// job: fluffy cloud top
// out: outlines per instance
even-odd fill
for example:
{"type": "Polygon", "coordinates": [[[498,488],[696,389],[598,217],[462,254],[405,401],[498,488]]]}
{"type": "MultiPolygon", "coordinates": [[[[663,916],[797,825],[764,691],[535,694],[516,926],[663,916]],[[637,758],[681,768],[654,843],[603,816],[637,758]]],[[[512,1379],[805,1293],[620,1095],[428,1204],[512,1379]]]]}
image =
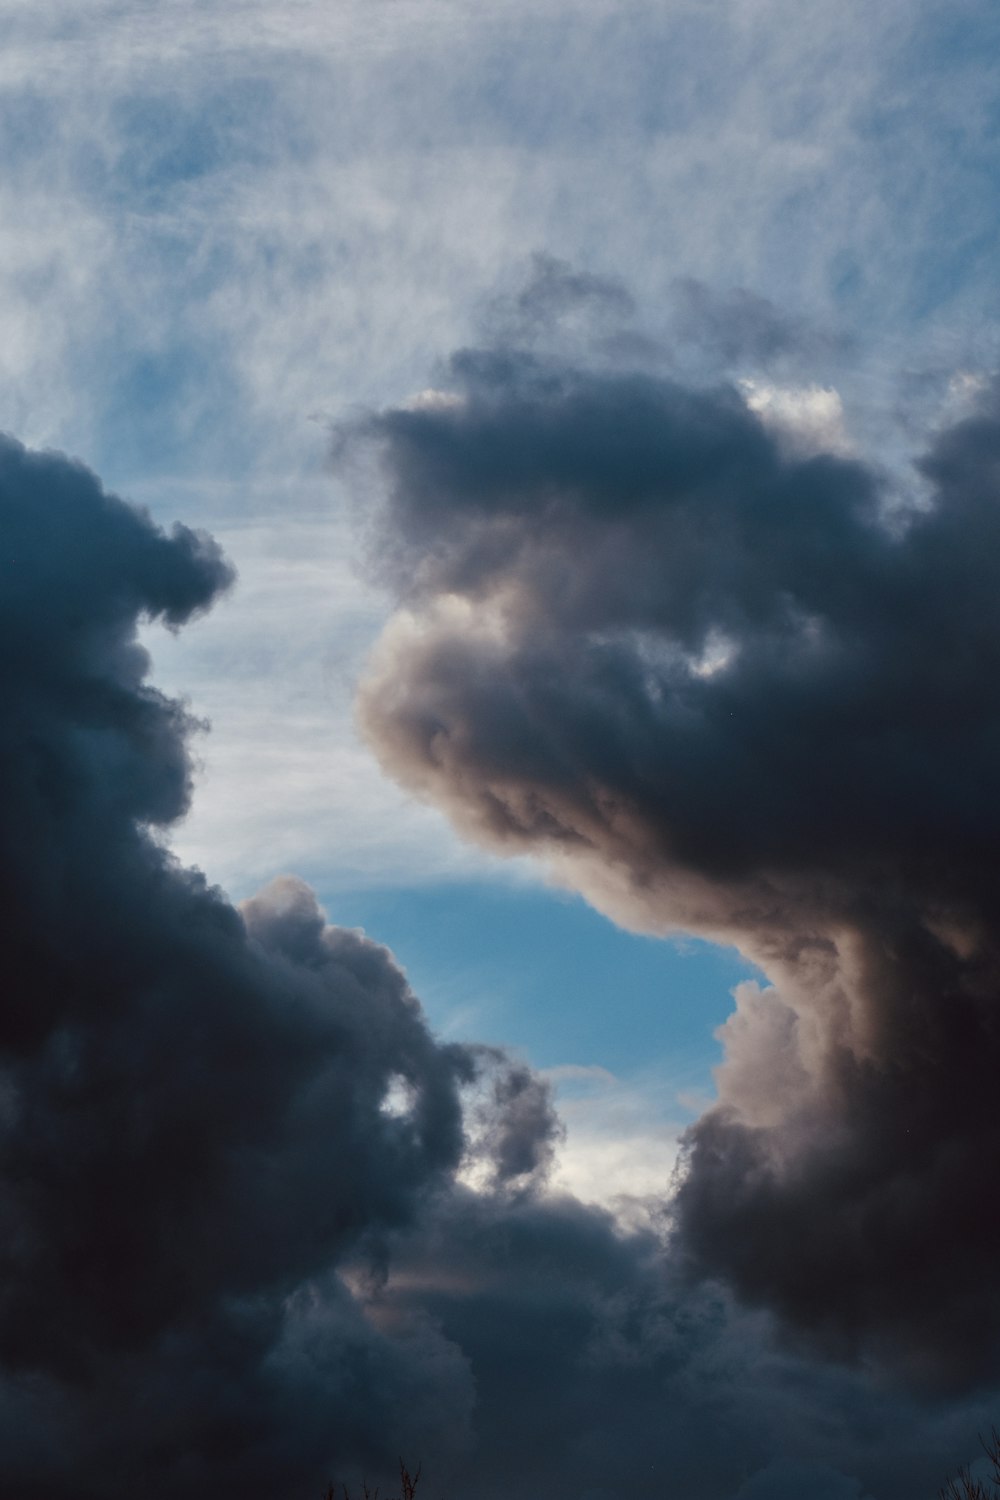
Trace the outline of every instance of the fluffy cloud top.
{"type": "Polygon", "coordinates": [[[401,607],[376,650],[360,699],[361,720],[386,769],[479,839],[508,852],[536,851],[608,912],[639,928],[691,930],[737,943],[774,981],[769,989],[746,988],[725,1031],[718,1101],[688,1133],[688,1173],[678,1196],[678,1244],[695,1273],[714,1273],[841,1355],[873,1354],[917,1380],[969,1382],[997,1369],[1000,1310],[989,1271],[999,1225],[986,1185],[1000,1158],[993,1084],[999,1060],[1000,931],[993,874],[1000,821],[995,769],[1000,737],[1000,509],[997,504],[1000,410],[988,391],[974,412],[935,435],[908,480],[841,453],[790,443],[744,389],[724,384],[700,389],[647,372],[554,361],[503,342],[453,357],[450,402],[382,411],[361,428],[380,450],[388,482],[382,533],[401,607]]]}

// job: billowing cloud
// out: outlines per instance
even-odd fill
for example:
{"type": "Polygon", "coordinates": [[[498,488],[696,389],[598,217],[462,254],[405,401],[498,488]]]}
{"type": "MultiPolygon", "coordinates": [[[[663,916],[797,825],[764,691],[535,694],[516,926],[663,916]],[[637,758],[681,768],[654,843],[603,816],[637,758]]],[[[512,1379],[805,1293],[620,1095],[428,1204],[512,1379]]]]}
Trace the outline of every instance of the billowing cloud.
{"type": "Polygon", "coordinates": [[[358,933],[328,926],[310,889],[292,875],[277,879],[238,909],[164,850],[161,833],[189,804],[188,716],[147,682],[149,661],[135,634],[144,618],[179,628],[231,583],[230,570],[211,539],[178,526],[171,535],[104,490],[81,465],[0,442],[0,620],[4,636],[0,864],[5,921],[3,1006],[0,1012],[0,1492],[26,1500],[125,1500],[126,1496],[311,1500],[330,1476],[385,1475],[403,1451],[472,1500],[532,1484],[561,1500],[635,1484],[651,1464],[699,1472],[718,1402],[731,1414],[732,1449],[708,1465],[705,1494],[722,1496],[773,1456],[733,1378],[699,1411],[714,1363],[744,1369],[748,1354],[722,1300],[663,1284],[660,1237],[648,1229],[626,1232],[606,1213],[543,1191],[559,1128],[546,1081],[497,1049],[439,1044],[389,952],[358,933]],[[669,1392],[686,1421],[659,1427],[653,1417],[669,1392]],[[579,1432],[593,1410],[602,1415],[584,1443],[579,1432]]]}
{"type": "MultiPolygon", "coordinates": [[[[0,619],[4,645],[0,860],[4,917],[4,990],[0,1027],[2,1281],[0,1285],[0,1488],[22,1496],[216,1495],[221,1491],[270,1497],[319,1480],[328,1463],[381,1453],[390,1435],[434,1431],[422,1366],[428,1336],[389,1341],[364,1320],[335,1268],[365,1238],[409,1222],[422,1200],[459,1165],[465,1147],[458,1090],[477,1070],[470,1053],[437,1044],[391,955],[359,934],[327,927],[310,890],[291,876],[273,883],[239,911],[164,852],[156,831],[185,811],[189,790],[186,713],[147,684],[148,657],[135,638],[140,617],[179,627],[231,581],[228,568],[210,539],[178,526],[170,536],[102,489],[85,469],[58,456],[30,453],[5,438],[0,449],[0,619]]],[[[442,1385],[469,1405],[463,1361],[444,1347],[434,1355],[442,1385]]]]}
{"type": "Polygon", "coordinates": [[[674,1249],[696,1274],[712,1273],[841,1357],[875,1356],[915,1381],[968,1383],[999,1368],[1000,1308],[990,1271],[1000,1223],[987,1186],[1000,1161],[993,1083],[1000,1063],[1000,930],[994,892],[1000,813],[995,784],[1000,731],[999,406],[990,392],[964,420],[934,434],[908,477],[838,452],[789,442],[740,386],[697,388],[647,372],[573,365],[503,344],[453,357],[448,402],[382,411],[362,425],[385,464],[384,563],[400,605],[376,650],[358,702],[362,725],[387,770],[477,839],[511,853],[535,852],[603,909],[638,929],[693,931],[737,943],[770,977],[768,988],[745,987],[725,1029],[718,1102],[689,1130],[674,1249]]]}
{"type": "Polygon", "coordinates": [[[288,875],[237,908],[164,850],[162,830],[188,806],[190,718],[151,686],[136,624],[149,617],[179,629],[232,580],[213,541],[181,527],[166,535],[77,464],[0,442],[0,614],[4,638],[0,863],[4,909],[4,989],[0,1020],[0,1491],[23,1500],[204,1500],[235,1492],[254,1500],[314,1500],[328,1478],[390,1477],[398,1454],[424,1459],[431,1495],[616,1500],[656,1478],[705,1500],[784,1495],[794,1475],[811,1474],[831,1492],[894,1500],[966,1458],[984,1405],[942,1405],[930,1418],[910,1401],[775,1345],[768,1316],[741,1308],[723,1287],[692,1283],[673,1253],[661,1205],[633,1203],[628,1225],[545,1185],[560,1132],[547,1081],[499,1049],[438,1043],[390,953],[359,933],[328,926],[308,886],[288,875]]]}

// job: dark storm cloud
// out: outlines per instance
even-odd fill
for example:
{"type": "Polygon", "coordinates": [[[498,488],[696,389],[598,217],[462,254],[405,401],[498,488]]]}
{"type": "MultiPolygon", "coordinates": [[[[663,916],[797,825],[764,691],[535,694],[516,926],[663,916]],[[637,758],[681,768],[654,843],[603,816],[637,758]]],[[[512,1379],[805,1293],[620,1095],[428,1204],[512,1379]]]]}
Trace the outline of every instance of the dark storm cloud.
{"type": "MultiPolygon", "coordinates": [[[[634,1488],[650,1468],[697,1473],[718,1406],[705,1398],[712,1358],[747,1359],[721,1301],[664,1288],[653,1235],[622,1233],[603,1212],[540,1196],[560,1131],[546,1083],[501,1050],[440,1045],[389,953],[358,933],[328,927],[309,888],[291,876],[276,880],[239,910],[164,852],[153,831],[184,812],[190,792],[184,711],[150,687],[136,623],[154,617],[178,628],[230,583],[230,572],[211,540],[179,527],[169,537],[63,457],[29,453],[7,438],[0,443],[1,792],[4,997],[0,1026],[0,1492],[25,1500],[125,1500],[125,1496],[314,1500],[329,1475],[390,1474],[398,1452],[423,1459],[466,1500],[517,1493],[577,1500],[589,1466],[591,1500],[634,1488]],[[667,1398],[681,1416],[665,1425],[656,1415],[667,1398]],[[463,1164],[480,1186],[472,1192],[455,1177],[463,1164]],[[598,1409],[601,1421],[586,1438],[579,1428],[598,1409]]],[[[774,1451],[728,1382],[734,1455],[713,1466],[700,1491],[721,1498],[774,1451]]]]}
{"type": "MultiPolygon", "coordinates": [[[[424,1196],[459,1163],[464,1145],[458,1088],[476,1072],[470,1054],[436,1044],[389,953],[357,934],[327,927],[310,891],[292,877],[275,882],[238,912],[196,874],[176,867],[149,830],[182,814],[190,791],[184,711],[145,683],[148,661],[135,636],[140,617],[180,626],[230,582],[230,573],[213,542],[182,527],[165,536],[142,514],[106,494],[83,467],[4,441],[0,447],[0,628],[2,640],[0,895],[4,917],[3,1006],[0,1010],[0,1426],[0,1489],[19,1496],[217,1495],[278,1496],[337,1460],[380,1454],[409,1409],[421,1431],[435,1431],[417,1337],[395,1344],[375,1333],[333,1270],[367,1236],[407,1222],[424,1196]],[[395,1088],[405,1106],[385,1107],[395,1088]]],[[[459,1355],[438,1350],[439,1387],[468,1388],[459,1355]]]]}
{"type": "Polygon", "coordinates": [[[515,1061],[499,1049],[480,1046],[474,1049],[481,1088],[478,1104],[468,1110],[474,1127],[475,1143],[468,1152],[471,1159],[478,1158],[489,1174],[495,1187],[510,1186],[519,1191],[543,1183],[552,1164],[555,1145],[565,1134],[554,1107],[551,1086],[524,1063],[515,1061]]]}
{"type": "Polygon", "coordinates": [[[774,981],[763,993],[746,986],[726,1031],[718,1103],[690,1130],[674,1248],[695,1274],[714,1273],[839,1355],[873,1354],[917,1380],[967,1382],[998,1370],[1000,1307],[992,1272],[1000,1215],[987,1186],[1000,1167],[995,1081],[1000,1063],[1000,917],[994,889],[1000,818],[995,776],[1000,748],[1000,411],[995,404],[932,438],[902,505],[899,483],[872,464],[827,453],[795,457],[730,386],[698,390],[647,374],[575,368],[502,347],[455,356],[448,399],[384,412],[363,426],[386,465],[385,556],[402,604],[376,652],[359,702],[362,722],[385,767],[475,836],[510,852],[537,851],[609,912],[639,927],[691,929],[738,943],[774,981]]]}
{"type": "Polygon", "coordinates": [[[830,1500],[905,1500],[934,1491],[937,1480],[973,1451],[969,1440],[991,1405],[930,1408],[846,1369],[819,1365],[773,1342],[767,1317],[741,1308],[717,1285],[686,1285],[669,1253],[662,1226],[622,1234],[608,1215],[567,1198],[458,1193],[450,1194],[418,1232],[393,1237],[393,1273],[371,1293],[369,1307],[376,1321],[428,1316],[441,1334],[462,1350],[476,1378],[476,1470],[458,1482],[441,1470],[441,1493],[505,1500],[512,1492],[529,1500],[625,1500],[632,1495],[659,1492],[701,1500],[782,1500],[808,1495],[830,1500]]]}
{"type": "Polygon", "coordinates": [[[605,1212],[543,1191],[560,1128],[546,1083],[499,1049],[437,1043],[392,956],[362,935],[327,925],[308,887],[288,875],[237,909],[165,853],[154,834],[188,805],[187,717],[150,686],[136,622],[150,616],[179,628],[231,581],[212,541],[179,527],[169,537],[66,459],[0,441],[0,550],[3,968],[0,1057],[0,1493],[22,1500],[318,1499],[328,1475],[390,1477],[398,1453],[426,1460],[429,1496],[473,1500],[620,1500],[656,1482],[699,1500],[782,1500],[797,1477],[824,1494],[898,1500],[964,1460],[989,1408],[943,1407],[930,1414],[848,1372],[825,1370],[772,1343],[767,1315],[743,1310],[718,1286],[688,1285],[654,1211],[648,1230],[623,1230],[605,1212]]]}

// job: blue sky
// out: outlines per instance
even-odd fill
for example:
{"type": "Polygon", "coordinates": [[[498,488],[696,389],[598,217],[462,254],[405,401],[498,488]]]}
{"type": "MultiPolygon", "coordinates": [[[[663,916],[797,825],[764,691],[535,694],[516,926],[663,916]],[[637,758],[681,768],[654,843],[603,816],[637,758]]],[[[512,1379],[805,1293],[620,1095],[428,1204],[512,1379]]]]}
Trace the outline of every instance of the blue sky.
{"type": "MultiPolygon", "coordinates": [[[[441,1039],[508,1046],[550,1080],[563,1116],[553,1180],[585,1201],[616,1205],[661,1191],[675,1165],[678,1137],[712,1099],[726,1018],[733,1057],[764,982],[762,946],[737,949],[738,924],[706,919],[692,936],[679,908],[632,902],[539,844],[506,856],[389,777],[355,720],[356,689],[400,600],[377,565],[379,481],[370,467],[333,465],[335,432],[371,412],[426,410],[455,384],[453,351],[517,343],[535,358],[600,375],[627,357],[650,378],[739,391],[782,453],[864,459],[891,496],[926,485],[909,467],[932,433],[972,412],[996,368],[1000,296],[996,273],[1000,148],[1000,12],[993,0],[840,0],[827,6],[792,0],[245,0],[0,0],[0,308],[0,427],[30,445],[69,453],[166,527],[178,520],[213,533],[238,572],[234,588],[179,633],[143,626],[157,686],[182,696],[200,720],[193,810],[163,837],[238,903],[284,873],[309,880],[330,918],[392,948],[441,1039]],[[542,303],[526,324],[518,299],[548,268],[604,289],[588,302],[542,303]]],[[[751,1480],[733,1500],[779,1500],[790,1457],[768,1489],[751,1480]]]]}

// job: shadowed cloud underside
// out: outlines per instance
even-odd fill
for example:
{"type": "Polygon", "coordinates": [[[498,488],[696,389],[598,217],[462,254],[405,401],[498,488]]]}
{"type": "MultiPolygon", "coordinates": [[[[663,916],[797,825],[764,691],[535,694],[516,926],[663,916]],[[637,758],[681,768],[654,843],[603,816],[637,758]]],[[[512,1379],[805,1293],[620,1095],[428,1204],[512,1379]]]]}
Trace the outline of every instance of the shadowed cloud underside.
{"type": "Polygon", "coordinates": [[[686,1172],[676,1203],[678,1252],[695,1275],[714,1274],[840,1356],[873,1355],[917,1382],[968,1382],[996,1370],[1000,1314],[990,1272],[1000,1221],[984,1186],[1000,1161],[994,1085],[999,1059],[1000,917],[995,898],[1000,732],[1000,507],[997,502],[1000,417],[990,388],[973,414],[934,434],[910,475],[787,440],[734,385],[697,388],[644,372],[567,364],[503,344],[453,357],[447,400],[382,411],[353,432],[376,445],[385,471],[384,547],[400,606],[375,650],[358,702],[361,721],[385,768],[476,838],[509,853],[535,852],[616,919],[645,930],[688,930],[736,944],[772,979],[771,987],[743,986],[724,1037],[718,1101],[687,1133],[686,1172]]]}

